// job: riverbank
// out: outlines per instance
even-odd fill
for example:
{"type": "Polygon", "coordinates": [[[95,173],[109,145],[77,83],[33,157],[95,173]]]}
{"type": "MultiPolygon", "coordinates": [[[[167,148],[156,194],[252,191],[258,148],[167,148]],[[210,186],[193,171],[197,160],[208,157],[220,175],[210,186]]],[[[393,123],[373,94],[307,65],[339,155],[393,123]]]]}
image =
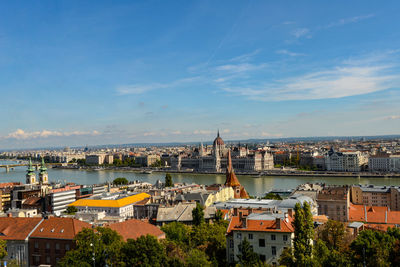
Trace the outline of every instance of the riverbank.
{"type": "MultiPolygon", "coordinates": [[[[334,172],[317,171],[279,170],[269,170],[271,171],[255,172],[236,172],[237,175],[249,176],[253,176],[255,178],[260,178],[266,176],[279,176],[304,177],[321,177],[362,178],[400,178],[400,174],[396,173],[383,174],[379,173],[368,173],[364,172],[356,173],[334,172]]],[[[189,170],[173,170],[166,168],[143,168],[121,167],[109,167],[87,166],[82,167],[74,166],[55,166],[52,168],[63,169],[75,170],[96,171],[110,171],[129,172],[142,173],[153,172],[185,174],[211,174],[218,175],[225,174],[222,172],[205,172],[189,170]]]]}

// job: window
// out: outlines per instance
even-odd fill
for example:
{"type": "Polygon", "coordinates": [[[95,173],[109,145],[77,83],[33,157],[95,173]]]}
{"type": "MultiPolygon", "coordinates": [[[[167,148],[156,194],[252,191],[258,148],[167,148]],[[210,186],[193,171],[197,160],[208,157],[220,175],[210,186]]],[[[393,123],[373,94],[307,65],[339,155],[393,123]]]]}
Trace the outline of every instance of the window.
{"type": "Polygon", "coordinates": [[[46,256],[46,263],[49,264],[51,263],[51,260],[50,256],[46,256]]]}
{"type": "Polygon", "coordinates": [[[241,239],[241,233],[237,233],[237,238],[240,239],[241,239]]]}
{"type": "Polygon", "coordinates": [[[253,234],[249,234],[248,236],[249,240],[252,240],[253,238],[253,234]]]}
{"type": "Polygon", "coordinates": [[[271,235],[271,240],[274,240],[272,241],[276,240],[276,235],[274,234],[271,235]]]}
{"type": "Polygon", "coordinates": [[[50,248],[50,243],[46,243],[46,250],[49,250],[50,248]]]}
{"type": "Polygon", "coordinates": [[[259,239],[259,247],[265,247],[265,239],[259,239]]]}
{"type": "Polygon", "coordinates": [[[283,241],[287,241],[288,240],[288,236],[287,235],[283,235],[283,241]]]}
{"type": "Polygon", "coordinates": [[[34,248],[37,249],[39,248],[39,243],[37,242],[34,243],[34,248]]]}
{"type": "Polygon", "coordinates": [[[58,250],[60,250],[60,244],[58,243],[56,243],[55,249],[58,250]]]}
{"type": "Polygon", "coordinates": [[[238,250],[241,254],[242,250],[242,247],[240,243],[238,246],[238,250]]]}
{"type": "Polygon", "coordinates": [[[272,255],[275,256],[276,256],[276,248],[277,247],[273,246],[271,248],[272,255]]]}
{"type": "Polygon", "coordinates": [[[266,256],[261,254],[260,256],[260,260],[263,262],[267,261],[266,260],[266,256]]]}
{"type": "Polygon", "coordinates": [[[233,240],[231,238],[229,244],[230,244],[230,248],[233,248],[234,246],[233,240]]]}
{"type": "Polygon", "coordinates": [[[70,250],[70,245],[69,244],[65,244],[65,250],[68,251],[70,250]]]}

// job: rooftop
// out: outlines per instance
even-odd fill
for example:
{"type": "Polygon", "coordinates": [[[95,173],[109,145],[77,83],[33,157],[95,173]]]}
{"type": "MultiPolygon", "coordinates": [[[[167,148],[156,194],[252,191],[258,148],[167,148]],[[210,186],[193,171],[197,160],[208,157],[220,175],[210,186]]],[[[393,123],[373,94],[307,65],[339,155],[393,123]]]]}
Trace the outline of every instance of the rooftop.
{"type": "Polygon", "coordinates": [[[151,197],[149,194],[145,193],[140,193],[138,194],[132,195],[117,199],[80,199],[70,204],[69,205],[69,206],[88,207],[123,207],[143,200],[151,197]]]}

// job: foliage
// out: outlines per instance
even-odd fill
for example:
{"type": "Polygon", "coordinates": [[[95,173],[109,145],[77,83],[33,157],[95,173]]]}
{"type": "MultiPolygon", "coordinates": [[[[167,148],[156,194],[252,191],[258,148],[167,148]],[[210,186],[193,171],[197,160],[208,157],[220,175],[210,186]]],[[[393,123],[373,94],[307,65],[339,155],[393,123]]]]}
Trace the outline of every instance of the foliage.
{"type": "Polygon", "coordinates": [[[76,249],[67,252],[65,256],[58,264],[60,266],[90,266],[94,264],[97,266],[104,266],[107,264],[119,265],[121,262],[121,257],[120,252],[122,244],[122,237],[116,232],[108,228],[96,227],[96,233],[93,229],[85,228],[75,236],[76,245],[76,249]],[[95,262],[92,261],[94,257],[95,262]]]}
{"type": "Polygon", "coordinates": [[[215,214],[215,220],[216,222],[220,222],[223,221],[224,217],[224,213],[222,211],[218,209],[215,214]]]}
{"type": "Polygon", "coordinates": [[[138,164],[136,164],[135,159],[132,157],[126,157],[122,160],[116,158],[113,160],[113,164],[111,165],[118,167],[132,167],[136,168],[141,166],[138,164]]]}
{"type": "Polygon", "coordinates": [[[165,248],[154,236],[148,235],[146,236],[142,236],[136,239],[137,240],[130,239],[124,244],[121,250],[122,258],[124,263],[129,266],[166,266],[167,261],[167,257],[165,248]]]}
{"type": "Polygon", "coordinates": [[[328,220],[328,221],[322,228],[322,229],[318,234],[319,239],[321,239],[326,245],[328,249],[340,250],[342,248],[344,240],[346,234],[346,230],[344,224],[341,222],[332,220],[328,220]]]}
{"type": "Polygon", "coordinates": [[[189,234],[191,229],[187,226],[182,223],[175,222],[171,222],[171,223],[165,225],[161,227],[161,230],[166,234],[166,238],[171,241],[175,242],[182,245],[188,245],[189,243],[189,234]]]}
{"type": "Polygon", "coordinates": [[[114,185],[127,185],[129,183],[127,179],[124,177],[121,177],[114,179],[113,182],[114,185]]]}
{"type": "Polygon", "coordinates": [[[86,164],[86,159],[77,159],[77,161],[76,161],[78,165],[83,166],[87,165],[86,164]]]}
{"type": "Polygon", "coordinates": [[[166,172],[165,181],[165,187],[172,187],[173,185],[172,177],[171,174],[167,173],[166,172]]]}
{"type": "Polygon", "coordinates": [[[0,259],[3,259],[6,255],[7,257],[6,242],[7,241],[0,239],[0,240],[0,259]]]}
{"type": "Polygon", "coordinates": [[[209,261],[207,256],[205,252],[201,250],[198,249],[194,249],[190,251],[186,259],[186,266],[190,267],[205,266],[211,266],[211,262],[209,261]]]}
{"type": "Polygon", "coordinates": [[[293,251],[291,247],[288,247],[283,250],[279,259],[279,264],[283,266],[287,266],[290,267],[295,266],[295,259],[293,255],[293,251]]]}
{"type": "Polygon", "coordinates": [[[66,213],[70,215],[72,215],[76,213],[77,211],[78,213],[78,209],[74,206],[68,206],[66,210],[66,213]]]}
{"type": "Polygon", "coordinates": [[[196,203],[196,207],[192,210],[193,224],[197,226],[198,226],[203,223],[204,223],[204,212],[202,204],[196,203]]]}
{"type": "Polygon", "coordinates": [[[264,197],[261,198],[263,199],[267,199],[278,200],[282,200],[282,197],[278,194],[277,194],[270,192],[271,193],[267,193],[264,197]]]}
{"type": "Polygon", "coordinates": [[[250,244],[245,237],[244,240],[240,243],[241,253],[236,256],[238,257],[240,266],[243,266],[248,267],[260,265],[262,264],[260,258],[258,254],[254,252],[250,244]]]}
{"type": "Polygon", "coordinates": [[[162,167],[162,165],[161,160],[157,160],[153,163],[152,163],[150,167],[162,167]]]}
{"type": "Polygon", "coordinates": [[[305,266],[311,264],[312,248],[312,242],[314,235],[313,223],[312,216],[310,209],[310,205],[305,201],[302,208],[298,202],[295,206],[295,212],[293,224],[295,230],[294,233],[295,234],[294,241],[294,256],[296,265],[305,266]]]}

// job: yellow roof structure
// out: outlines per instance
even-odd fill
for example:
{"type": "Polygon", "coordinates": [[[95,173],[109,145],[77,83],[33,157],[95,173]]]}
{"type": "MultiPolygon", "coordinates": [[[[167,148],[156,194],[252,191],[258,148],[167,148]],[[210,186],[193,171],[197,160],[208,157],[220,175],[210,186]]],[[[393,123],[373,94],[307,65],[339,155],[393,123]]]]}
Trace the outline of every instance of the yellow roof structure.
{"type": "Polygon", "coordinates": [[[150,197],[150,195],[146,193],[140,193],[135,195],[134,195],[123,198],[116,200],[110,200],[88,199],[81,199],[69,204],[69,206],[82,207],[123,207],[134,203],[150,197]]]}

